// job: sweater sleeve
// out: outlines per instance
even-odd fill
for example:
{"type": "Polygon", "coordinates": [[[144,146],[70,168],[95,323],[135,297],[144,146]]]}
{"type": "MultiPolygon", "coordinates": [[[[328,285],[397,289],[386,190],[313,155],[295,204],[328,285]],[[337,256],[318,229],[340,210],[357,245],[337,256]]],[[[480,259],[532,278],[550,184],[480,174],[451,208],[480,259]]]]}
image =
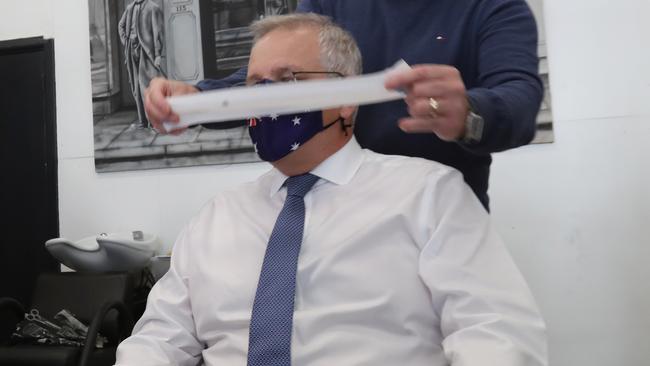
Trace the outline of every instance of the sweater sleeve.
{"type": "Polygon", "coordinates": [[[299,2],[297,6],[296,12],[311,12],[321,14],[322,12],[321,5],[320,7],[319,1],[315,0],[299,0],[299,2]]]}
{"type": "Polygon", "coordinates": [[[485,3],[477,11],[478,33],[478,87],[469,89],[467,93],[469,101],[475,111],[483,117],[485,123],[481,141],[472,145],[462,144],[465,148],[478,153],[486,153],[497,152],[527,144],[534,138],[536,127],[536,118],[543,95],[543,86],[538,74],[537,37],[537,26],[531,10],[523,0],[504,0],[485,3]]]}
{"type": "Polygon", "coordinates": [[[231,87],[237,84],[245,82],[247,73],[247,67],[243,67],[232,74],[224,78],[220,79],[205,79],[198,82],[195,87],[201,91],[211,90],[231,87]]]}

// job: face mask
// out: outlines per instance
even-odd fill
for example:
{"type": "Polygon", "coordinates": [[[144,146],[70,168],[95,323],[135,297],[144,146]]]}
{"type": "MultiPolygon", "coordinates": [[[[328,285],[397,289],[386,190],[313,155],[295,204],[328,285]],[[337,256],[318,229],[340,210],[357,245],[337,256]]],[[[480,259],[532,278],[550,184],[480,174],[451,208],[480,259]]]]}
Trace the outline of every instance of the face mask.
{"type": "MultiPolygon", "coordinates": [[[[279,160],[298,148],[309,140],[318,133],[328,128],[338,122],[342,122],[342,128],[347,132],[346,127],[350,126],[343,124],[343,119],[340,118],[324,126],[322,118],[322,111],[316,111],[285,115],[273,115],[260,118],[252,118],[249,122],[249,133],[257,153],[262,160],[271,162],[279,160]]],[[[272,82],[266,80],[261,83],[266,84],[272,82]]]]}
{"type": "Polygon", "coordinates": [[[324,126],[321,111],[317,111],[286,115],[275,115],[259,118],[254,118],[249,121],[249,133],[256,151],[261,159],[270,162],[276,161],[296,150],[318,133],[344,119],[340,118],[324,126]]]}

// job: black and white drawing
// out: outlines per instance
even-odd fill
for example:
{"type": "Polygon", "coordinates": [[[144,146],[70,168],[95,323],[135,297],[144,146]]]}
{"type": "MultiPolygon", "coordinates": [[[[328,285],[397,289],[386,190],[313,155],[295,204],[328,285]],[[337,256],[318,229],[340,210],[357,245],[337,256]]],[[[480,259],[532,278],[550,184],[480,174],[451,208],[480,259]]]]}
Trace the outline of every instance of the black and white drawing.
{"type": "Polygon", "coordinates": [[[166,75],[163,69],[164,51],[164,28],[162,8],[152,0],[134,0],[124,11],[118,25],[118,32],[124,52],[125,61],[132,93],[137,107],[138,119],[135,124],[139,127],[148,128],[149,124],[144,108],[144,91],[153,77],[166,75]]]}
{"type": "MultiPolygon", "coordinates": [[[[213,130],[201,126],[189,129],[179,136],[161,135],[149,128],[142,102],[144,90],[152,78],[159,75],[193,84],[205,78],[217,79],[229,75],[247,64],[253,38],[247,26],[253,21],[269,15],[290,13],[295,10],[298,0],[88,0],[94,123],[95,157],[96,171],[103,172],[203,165],[254,162],[259,161],[248,135],[247,126],[218,130],[213,130]]],[[[546,91],[542,109],[538,117],[538,131],[534,142],[552,142],[553,135],[542,5],[542,0],[528,0],[538,20],[540,39],[540,73],[545,83],[546,91]]]]}
{"type": "Polygon", "coordinates": [[[163,76],[193,84],[205,78],[218,78],[226,76],[247,64],[253,40],[247,26],[254,20],[273,14],[282,14],[294,11],[298,0],[88,0],[93,96],[95,150],[95,164],[97,172],[148,169],[211,164],[226,164],[259,161],[248,136],[246,127],[218,130],[212,130],[201,127],[193,128],[178,136],[160,135],[148,127],[142,99],[144,90],[154,76],[163,76]]]}

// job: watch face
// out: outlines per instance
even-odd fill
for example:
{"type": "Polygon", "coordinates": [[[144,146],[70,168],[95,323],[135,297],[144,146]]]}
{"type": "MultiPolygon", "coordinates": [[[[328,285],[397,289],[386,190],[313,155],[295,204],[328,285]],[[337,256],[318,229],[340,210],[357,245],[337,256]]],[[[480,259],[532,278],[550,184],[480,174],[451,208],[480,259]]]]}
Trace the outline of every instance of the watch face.
{"type": "Polygon", "coordinates": [[[483,131],[484,121],[482,117],[471,111],[470,111],[467,117],[466,122],[466,133],[463,140],[466,142],[471,142],[475,143],[480,141],[483,135],[483,131]]]}

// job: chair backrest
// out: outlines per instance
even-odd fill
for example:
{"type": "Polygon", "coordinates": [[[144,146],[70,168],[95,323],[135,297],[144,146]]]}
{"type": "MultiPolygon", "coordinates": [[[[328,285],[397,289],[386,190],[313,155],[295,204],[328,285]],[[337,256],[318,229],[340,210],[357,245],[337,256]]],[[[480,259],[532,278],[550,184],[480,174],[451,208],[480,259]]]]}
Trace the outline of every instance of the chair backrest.
{"type": "MultiPolygon", "coordinates": [[[[133,296],[133,277],[127,273],[88,273],[68,272],[66,273],[44,273],[39,276],[32,299],[32,304],[28,311],[32,308],[38,309],[42,316],[52,319],[56,313],[63,309],[69,310],[82,322],[89,325],[95,315],[104,303],[112,301],[123,301],[130,309],[133,296]]],[[[117,332],[117,313],[113,310],[108,315],[100,331],[103,335],[116,340],[117,332]]]]}

